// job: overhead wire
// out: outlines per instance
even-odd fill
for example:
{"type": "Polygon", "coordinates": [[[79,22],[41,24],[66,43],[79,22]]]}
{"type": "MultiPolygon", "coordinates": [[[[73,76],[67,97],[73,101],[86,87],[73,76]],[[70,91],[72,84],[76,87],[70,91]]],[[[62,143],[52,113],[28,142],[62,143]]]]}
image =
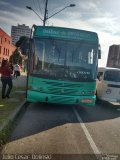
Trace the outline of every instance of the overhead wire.
{"type": "Polygon", "coordinates": [[[39,8],[41,15],[43,15],[42,10],[40,5],[40,1],[38,0],[37,0],[39,8]]]}
{"type": "Polygon", "coordinates": [[[35,8],[36,11],[38,11],[38,7],[37,9],[36,4],[34,0],[33,0],[33,4],[35,8]]]}
{"type": "Polygon", "coordinates": [[[39,0],[38,1],[36,0],[37,1],[33,0],[33,5],[35,9],[34,11],[39,17],[43,22],[43,18],[40,18],[44,16],[42,16],[42,12],[40,5],[39,0]],[[36,4],[36,2],[37,2],[37,3],[36,4]],[[40,13],[40,14],[39,15],[39,13],[40,13]],[[41,16],[40,16],[40,15],[41,15],[41,16]]]}
{"type": "MultiPolygon", "coordinates": [[[[41,17],[43,17],[42,19],[44,19],[44,15],[45,10],[46,0],[40,0],[42,1],[37,0],[33,0],[33,5],[35,9],[39,14],[40,12],[41,17]]],[[[48,12],[47,10],[46,16],[48,17],[48,12]]]]}

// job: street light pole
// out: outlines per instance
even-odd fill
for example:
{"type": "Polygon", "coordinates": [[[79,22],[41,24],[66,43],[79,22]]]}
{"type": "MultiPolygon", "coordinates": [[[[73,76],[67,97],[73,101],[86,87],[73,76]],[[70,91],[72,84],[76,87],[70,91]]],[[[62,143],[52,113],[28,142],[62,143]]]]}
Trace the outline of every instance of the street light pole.
{"type": "Polygon", "coordinates": [[[60,12],[69,7],[74,7],[76,5],[74,4],[70,4],[70,5],[65,7],[52,15],[47,18],[47,20],[60,12]]]}
{"type": "Polygon", "coordinates": [[[39,14],[34,10],[33,9],[32,7],[26,6],[27,9],[31,10],[43,21],[39,14]]]}
{"type": "Polygon", "coordinates": [[[43,26],[45,26],[46,21],[52,17],[65,9],[69,7],[74,7],[75,5],[76,4],[71,4],[67,6],[66,6],[60,10],[48,17],[47,18],[47,14],[48,10],[47,11],[48,0],[46,0],[45,6],[44,19],[41,18],[38,13],[33,10],[32,7],[26,6],[26,8],[33,11],[43,22],[43,26]]]}
{"type": "Polygon", "coordinates": [[[47,19],[47,15],[46,17],[47,13],[47,8],[48,0],[46,0],[45,9],[44,15],[43,26],[45,26],[45,23],[47,19]]]}
{"type": "Polygon", "coordinates": [[[69,7],[74,7],[75,5],[76,4],[71,4],[63,8],[57,12],[52,15],[48,17],[46,17],[47,12],[47,8],[48,0],[46,0],[45,13],[44,15],[43,26],[45,26],[46,21],[52,17],[65,9],[69,7]]]}

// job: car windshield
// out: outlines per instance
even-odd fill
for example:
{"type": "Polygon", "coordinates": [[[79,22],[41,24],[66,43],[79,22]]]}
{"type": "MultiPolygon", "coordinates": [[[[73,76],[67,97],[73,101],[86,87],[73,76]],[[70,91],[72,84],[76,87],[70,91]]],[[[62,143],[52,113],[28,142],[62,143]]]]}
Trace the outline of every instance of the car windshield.
{"type": "Polygon", "coordinates": [[[34,74],[38,74],[44,77],[59,79],[64,79],[71,80],[73,79],[77,81],[89,80],[93,80],[96,79],[97,53],[97,45],[93,44],[89,42],[79,41],[66,41],[55,39],[44,39],[36,38],[34,42],[35,48],[34,63],[33,72],[34,74]]]}
{"type": "Polygon", "coordinates": [[[109,81],[120,82],[120,71],[114,70],[108,70],[110,71],[106,71],[104,75],[104,80],[109,81]]]}

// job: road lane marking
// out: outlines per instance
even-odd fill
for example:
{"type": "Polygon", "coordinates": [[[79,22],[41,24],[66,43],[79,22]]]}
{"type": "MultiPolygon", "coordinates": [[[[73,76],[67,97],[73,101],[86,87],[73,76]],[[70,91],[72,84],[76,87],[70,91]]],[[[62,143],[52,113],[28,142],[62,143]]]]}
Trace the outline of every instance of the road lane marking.
{"type": "Polygon", "coordinates": [[[101,153],[97,147],[89,132],[81,118],[79,114],[78,115],[78,111],[73,107],[73,110],[76,116],[78,121],[79,121],[84,132],[88,141],[90,144],[91,148],[92,148],[94,153],[99,160],[101,153]]]}

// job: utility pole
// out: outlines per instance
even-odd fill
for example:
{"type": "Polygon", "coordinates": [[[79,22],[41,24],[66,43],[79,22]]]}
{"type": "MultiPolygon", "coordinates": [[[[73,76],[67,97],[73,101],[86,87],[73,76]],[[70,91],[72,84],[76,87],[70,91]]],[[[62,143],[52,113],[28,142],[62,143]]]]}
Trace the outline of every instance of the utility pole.
{"type": "Polygon", "coordinates": [[[43,26],[45,26],[46,21],[47,17],[46,17],[48,9],[47,11],[47,8],[48,0],[46,0],[45,7],[44,18],[43,22],[43,26]]]}
{"type": "Polygon", "coordinates": [[[48,3],[48,0],[46,0],[45,3],[45,8],[44,15],[44,19],[42,19],[38,13],[31,7],[30,6],[26,6],[26,8],[33,11],[43,22],[43,26],[45,26],[47,20],[54,16],[68,7],[74,7],[75,5],[76,4],[71,4],[67,6],[66,6],[55,13],[48,17],[48,11],[47,7],[48,3]]]}

